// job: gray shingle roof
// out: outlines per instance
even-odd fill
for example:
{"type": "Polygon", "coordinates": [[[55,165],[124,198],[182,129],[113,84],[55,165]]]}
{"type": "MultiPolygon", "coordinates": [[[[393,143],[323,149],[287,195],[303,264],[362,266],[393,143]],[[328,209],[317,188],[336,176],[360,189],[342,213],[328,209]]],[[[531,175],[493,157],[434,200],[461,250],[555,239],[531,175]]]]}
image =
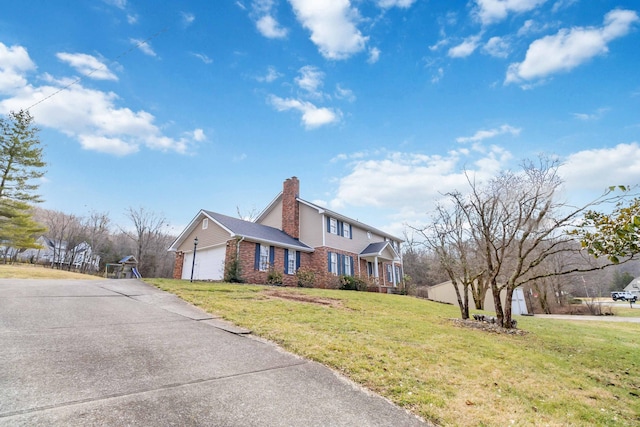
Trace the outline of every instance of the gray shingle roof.
{"type": "Polygon", "coordinates": [[[367,246],[363,251],[361,251],[360,255],[377,254],[378,254],[390,243],[386,242],[379,242],[375,243],[372,243],[367,246]]]}
{"type": "Polygon", "coordinates": [[[276,228],[260,224],[231,217],[211,211],[204,211],[208,216],[216,221],[235,235],[247,238],[251,240],[257,240],[263,242],[269,242],[295,248],[306,251],[312,251],[312,248],[302,243],[280,230],[276,228]]]}

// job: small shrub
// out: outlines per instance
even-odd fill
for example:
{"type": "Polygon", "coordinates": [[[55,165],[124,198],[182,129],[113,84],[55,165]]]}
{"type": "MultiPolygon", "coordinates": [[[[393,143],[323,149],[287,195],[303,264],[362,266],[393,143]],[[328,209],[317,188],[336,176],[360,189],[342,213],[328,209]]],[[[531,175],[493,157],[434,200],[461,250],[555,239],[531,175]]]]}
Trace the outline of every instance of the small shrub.
{"type": "Polygon", "coordinates": [[[368,281],[358,276],[340,276],[339,281],[340,279],[340,289],[346,290],[366,291],[368,286],[368,281]]]}
{"type": "Polygon", "coordinates": [[[315,287],[323,289],[339,289],[341,285],[340,277],[328,272],[324,273],[318,273],[316,276],[316,283],[315,287]]]}
{"type": "Polygon", "coordinates": [[[241,264],[239,260],[235,257],[226,264],[224,274],[224,281],[231,283],[243,283],[243,280],[241,276],[241,264]]]}
{"type": "Polygon", "coordinates": [[[281,271],[277,270],[272,266],[269,269],[267,276],[266,284],[271,285],[282,285],[283,283],[283,274],[281,271]]]}
{"type": "Polygon", "coordinates": [[[300,267],[296,273],[298,284],[299,287],[312,288],[315,286],[316,279],[316,275],[314,271],[304,267],[300,267]]]}

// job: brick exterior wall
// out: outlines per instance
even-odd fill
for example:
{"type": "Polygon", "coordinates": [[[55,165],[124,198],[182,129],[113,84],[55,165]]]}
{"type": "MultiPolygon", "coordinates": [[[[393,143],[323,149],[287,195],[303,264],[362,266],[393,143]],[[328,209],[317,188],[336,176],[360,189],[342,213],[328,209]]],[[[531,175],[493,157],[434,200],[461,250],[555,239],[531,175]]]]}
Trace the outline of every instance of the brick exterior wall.
{"type": "Polygon", "coordinates": [[[184,252],[180,251],[177,251],[176,254],[174,265],[173,274],[173,278],[176,279],[181,279],[182,277],[184,258],[184,252]]]}
{"type": "Polygon", "coordinates": [[[300,209],[299,204],[296,199],[299,195],[300,191],[299,180],[295,176],[284,181],[282,199],[282,223],[283,231],[295,239],[299,239],[300,235],[300,209]]]}

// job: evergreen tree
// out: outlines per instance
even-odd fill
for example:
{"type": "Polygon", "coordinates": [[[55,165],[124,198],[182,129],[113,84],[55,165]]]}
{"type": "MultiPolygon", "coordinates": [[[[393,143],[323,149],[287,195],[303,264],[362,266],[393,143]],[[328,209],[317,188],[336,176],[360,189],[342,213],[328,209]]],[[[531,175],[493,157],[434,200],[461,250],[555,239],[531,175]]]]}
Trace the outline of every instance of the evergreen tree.
{"type": "Polygon", "coordinates": [[[45,228],[40,225],[33,219],[31,210],[32,204],[42,202],[38,193],[38,181],[44,174],[43,149],[40,144],[38,136],[39,129],[34,126],[32,117],[28,111],[21,110],[17,112],[11,112],[6,118],[0,117],[0,240],[4,246],[22,249],[38,247],[35,241],[37,234],[44,232],[45,228]]]}

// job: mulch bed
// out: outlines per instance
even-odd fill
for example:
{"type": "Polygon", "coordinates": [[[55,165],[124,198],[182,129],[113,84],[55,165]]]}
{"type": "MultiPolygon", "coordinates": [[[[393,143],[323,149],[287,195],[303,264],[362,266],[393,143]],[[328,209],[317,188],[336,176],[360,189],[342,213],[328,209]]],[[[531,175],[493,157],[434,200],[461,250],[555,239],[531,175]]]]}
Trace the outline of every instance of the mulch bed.
{"type": "Polygon", "coordinates": [[[470,319],[465,319],[456,318],[454,319],[450,319],[454,324],[455,326],[467,328],[478,329],[486,332],[499,334],[520,335],[525,335],[529,332],[520,329],[514,328],[509,329],[503,328],[498,325],[482,321],[478,321],[470,319]]]}

